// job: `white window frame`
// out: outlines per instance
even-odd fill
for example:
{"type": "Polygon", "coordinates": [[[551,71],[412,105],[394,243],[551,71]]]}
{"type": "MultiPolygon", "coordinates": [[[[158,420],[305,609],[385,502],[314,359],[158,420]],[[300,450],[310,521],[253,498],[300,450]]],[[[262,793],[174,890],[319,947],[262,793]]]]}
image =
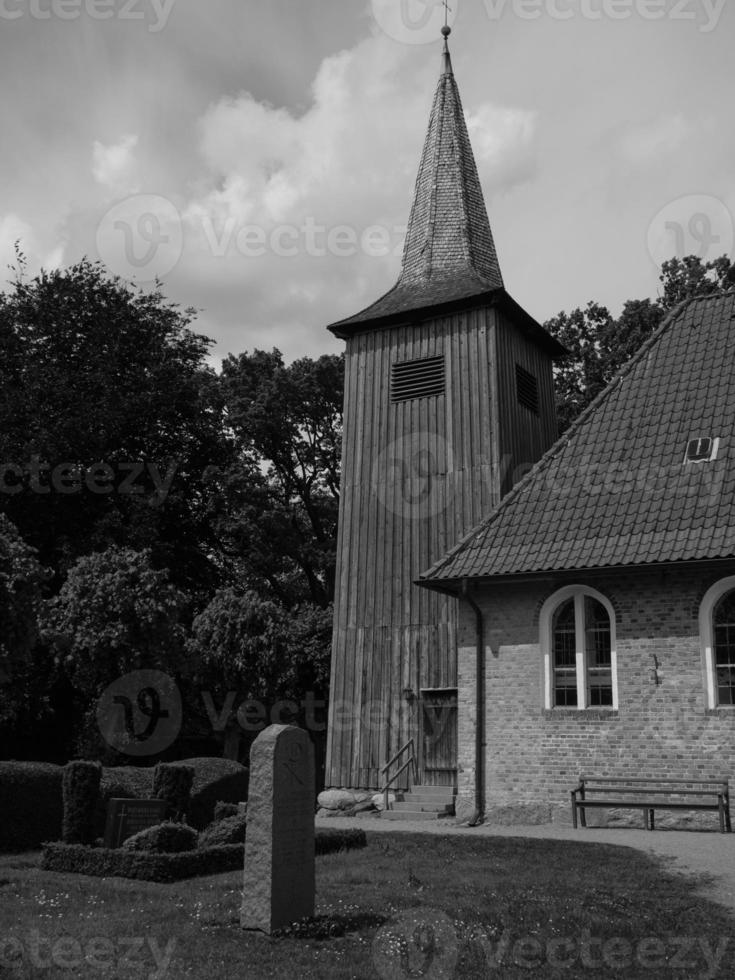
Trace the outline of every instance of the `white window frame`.
{"type": "Polygon", "coordinates": [[[735,705],[719,705],[717,699],[717,686],[715,680],[714,627],[713,621],[715,608],[720,599],[728,592],[735,590],[735,576],[730,576],[720,580],[709,588],[702,600],[699,611],[699,632],[705,681],[706,701],[708,709],[735,710],[735,705]]]}
{"type": "Polygon", "coordinates": [[[609,600],[595,589],[581,585],[571,585],[562,588],[549,597],[542,607],[540,615],[540,644],[543,660],[544,686],[544,705],[547,710],[618,710],[616,622],[614,610],[609,600]],[[584,626],[584,597],[593,598],[605,608],[610,620],[612,706],[591,706],[587,704],[587,671],[586,632],[584,626]],[[578,703],[576,707],[554,707],[553,637],[553,617],[559,606],[573,598],[575,607],[576,671],[578,703]]]}

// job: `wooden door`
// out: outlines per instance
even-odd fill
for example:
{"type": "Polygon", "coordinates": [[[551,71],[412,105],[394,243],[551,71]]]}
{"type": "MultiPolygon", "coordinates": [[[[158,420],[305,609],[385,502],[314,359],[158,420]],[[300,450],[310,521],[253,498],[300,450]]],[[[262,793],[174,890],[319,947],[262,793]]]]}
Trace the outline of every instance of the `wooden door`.
{"type": "Polygon", "coordinates": [[[425,690],[421,691],[422,709],[422,782],[427,785],[456,786],[457,758],[457,689],[442,689],[440,690],[425,690]]]}

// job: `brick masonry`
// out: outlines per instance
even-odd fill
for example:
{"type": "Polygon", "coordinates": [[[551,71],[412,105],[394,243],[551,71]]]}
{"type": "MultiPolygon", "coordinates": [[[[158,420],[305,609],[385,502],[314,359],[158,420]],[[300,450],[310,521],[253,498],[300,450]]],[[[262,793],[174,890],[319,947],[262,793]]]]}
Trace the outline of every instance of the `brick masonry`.
{"type": "MultiPolygon", "coordinates": [[[[711,778],[725,776],[735,782],[735,709],[708,710],[698,622],[700,601],[711,584],[735,572],[735,565],[715,570],[692,566],[664,572],[638,569],[511,585],[479,586],[475,596],[485,620],[485,767],[486,819],[496,822],[571,821],[569,794],[581,772],[591,775],[711,778]],[[543,660],[539,639],[539,614],[544,601],[562,586],[572,584],[591,586],[609,599],[616,613],[619,710],[545,709],[543,660]]],[[[467,603],[461,603],[458,663],[459,702],[458,789],[461,796],[473,796],[475,783],[476,659],[475,615],[467,603]]],[[[612,822],[642,824],[641,813],[612,814],[612,822]]],[[[685,822],[716,824],[715,815],[702,814],[685,822]]],[[[661,812],[656,824],[674,823],[676,817],[661,812]]],[[[611,815],[599,810],[600,821],[611,824],[611,815]]]]}

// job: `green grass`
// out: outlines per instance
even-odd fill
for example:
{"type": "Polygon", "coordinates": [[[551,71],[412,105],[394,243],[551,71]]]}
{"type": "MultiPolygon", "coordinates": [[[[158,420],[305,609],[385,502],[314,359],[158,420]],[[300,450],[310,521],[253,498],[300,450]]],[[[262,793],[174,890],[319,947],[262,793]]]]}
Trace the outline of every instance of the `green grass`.
{"type": "Polygon", "coordinates": [[[631,849],[593,843],[447,836],[369,834],[367,849],[317,857],[317,915],[313,922],[299,925],[277,938],[242,932],[239,925],[241,874],[236,872],[164,885],[119,879],[100,879],[41,871],[37,853],[0,857],[0,976],[52,980],[75,977],[139,978],[157,975],[152,947],[161,957],[169,944],[172,955],[166,971],[157,976],[214,980],[264,980],[268,978],[330,980],[402,976],[480,977],[729,977],[735,948],[735,922],[726,911],[697,894],[699,882],[666,873],[657,861],[631,849]],[[67,936],[55,954],[69,957],[67,969],[49,962],[50,943],[67,936]],[[10,954],[24,945],[26,961],[11,969],[10,954]],[[28,953],[36,942],[46,965],[32,964],[28,953]],[[410,924],[389,921],[412,909],[410,924]],[[404,970],[390,959],[395,951],[404,956],[404,970]],[[717,953],[723,953],[718,970],[713,965],[717,953]],[[136,939],[143,941],[139,950],[129,944],[136,939]],[[120,962],[126,952],[132,964],[120,962]]]}

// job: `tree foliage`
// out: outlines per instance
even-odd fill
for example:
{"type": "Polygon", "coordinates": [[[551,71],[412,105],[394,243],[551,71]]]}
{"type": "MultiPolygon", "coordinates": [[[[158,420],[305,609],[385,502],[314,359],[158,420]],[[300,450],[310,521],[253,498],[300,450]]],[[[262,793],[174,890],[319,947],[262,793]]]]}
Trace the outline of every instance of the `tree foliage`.
{"type": "Polygon", "coordinates": [[[149,551],[137,552],[130,549],[113,547],[104,552],[82,556],[71,569],[59,594],[48,603],[41,616],[41,628],[59,663],[71,677],[77,690],[93,698],[112,680],[134,670],[152,668],[177,672],[183,665],[184,634],[182,617],[187,601],[186,595],[170,582],[168,571],[154,569],[149,551]]]}
{"type": "Polygon", "coordinates": [[[344,366],[342,357],[326,355],[316,360],[304,358],[286,366],[279,351],[256,351],[224,360],[222,378],[228,425],[234,436],[238,459],[225,476],[225,499],[219,529],[222,547],[252,589],[288,607],[306,601],[325,608],[333,598],[336,536],[339,496],[339,479],[344,366]]]}
{"type": "Polygon", "coordinates": [[[60,580],[79,556],[114,545],[152,549],[160,566],[170,567],[179,581],[192,584],[207,580],[207,547],[210,543],[207,475],[212,468],[228,458],[217,375],[204,362],[210,341],[188,329],[193,311],[182,312],[156,291],[147,294],[106,273],[103,267],[85,260],[65,270],[45,272],[26,282],[22,258],[10,291],[0,295],[0,460],[0,506],[60,580]]]}
{"type": "Polygon", "coordinates": [[[706,264],[693,255],[682,259],[674,258],[663,264],[660,279],[662,286],[661,295],[655,300],[627,300],[617,320],[605,306],[592,302],[569,313],[563,312],[545,323],[546,329],[564,345],[569,353],[555,368],[555,383],[559,432],[563,433],[650,337],[679,303],[694,296],[706,295],[735,286],[735,266],[726,255],[706,264]]]}

